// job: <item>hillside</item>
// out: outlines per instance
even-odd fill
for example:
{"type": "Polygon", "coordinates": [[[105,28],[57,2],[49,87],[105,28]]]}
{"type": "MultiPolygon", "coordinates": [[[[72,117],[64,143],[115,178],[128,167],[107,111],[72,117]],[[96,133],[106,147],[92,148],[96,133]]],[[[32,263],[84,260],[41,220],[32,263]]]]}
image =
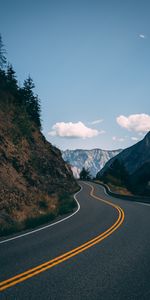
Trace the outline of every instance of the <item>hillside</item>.
{"type": "Polygon", "coordinates": [[[83,167],[89,170],[89,171],[93,178],[94,177],[96,176],[97,172],[103,168],[106,162],[116,155],[121,151],[123,150],[115,150],[111,151],[107,150],[96,149],[88,150],[78,149],[76,150],[67,150],[62,152],[63,159],[70,164],[75,178],[79,178],[79,175],[83,167]]]}
{"type": "Polygon", "coordinates": [[[134,194],[137,195],[150,196],[150,132],[148,132],[143,140],[132,146],[124,150],[120,153],[114,158],[109,161],[105,166],[97,175],[97,179],[103,180],[104,182],[113,184],[119,186],[125,187],[134,194]]]}
{"type": "Polygon", "coordinates": [[[5,234],[9,232],[23,229],[50,220],[59,214],[68,212],[73,209],[75,204],[71,195],[78,189],[78,185],[72,175],[72,172],[62,158],[61,153],[58,149],[47,142],[41,132],[40,113],[40,108],[38,100],[32,90],[34,86],[31,79],[26,80],[23,88],[19,88],[15,77],[15,73],[11,66],[11,72],[8,72],[10,68],[6,71],[0,70],[0,234],[5,234]]]}

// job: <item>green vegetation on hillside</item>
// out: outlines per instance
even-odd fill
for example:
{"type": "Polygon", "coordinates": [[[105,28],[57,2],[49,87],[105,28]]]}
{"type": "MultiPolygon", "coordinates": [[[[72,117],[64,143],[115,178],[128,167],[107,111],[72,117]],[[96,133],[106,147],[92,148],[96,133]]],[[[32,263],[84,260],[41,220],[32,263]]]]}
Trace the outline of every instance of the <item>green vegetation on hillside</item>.
{"type": "Polygon", "coordinates": [[[29,122],[26,122],[28,115],[28,118],[32,120],[39,129],[41,129],[41,115],[40,102],[38,96],[34,94],[33,90],[35,86],[33,81],[31,77],[29,76],[24,82],[23,86],[21,87],[19,86],[16,78],[16,74],[11,64],[7,64],[7,67],[6,64],[6,58],[4,55],[5,52],[1,36],[0,37],[0,87],[1,105],[4,104],[3,102],[11,107],[12,104],[17,106],[16,107],[19,113],[16,115],[17,122],[18,120],[18,125],[22,126],[22,133],[28,135],[29,131],[29,122]],[[20,121],[19,117],[21,111],[21,119],[20,121]],[[7,92],[7,96],[6,98],[6,94],[7,92]]]}

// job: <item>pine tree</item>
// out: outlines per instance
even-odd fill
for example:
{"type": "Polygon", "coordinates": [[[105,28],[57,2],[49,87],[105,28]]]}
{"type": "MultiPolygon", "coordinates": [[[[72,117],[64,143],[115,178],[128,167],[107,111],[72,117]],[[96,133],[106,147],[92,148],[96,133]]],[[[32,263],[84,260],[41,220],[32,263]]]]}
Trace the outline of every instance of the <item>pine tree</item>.
{"type": "Polygon", "coordinates": [[[87,170],[83,167],[80,173],[80,179],[83,180],[90,180],[91,178],[90,173],[88,169],[87,170]]]}
{"type": "Polygon", "coordinates": [[[7,89],[7,78],[5,72],[5,71],[0,68],[0,91],[2,91],[6,89],[7,89]]]}
{"type": "Polygon", "coordinates": [[[35,86],[31,77],[29,75],[28,77],[24,82],[23,88],[25,97],[26,97],[27,102],[31,102],[31,100],[34,96],[33,90],[35,87],[35,86]]]}
{"type": "Polygon", "coordinates": [[[11,64],[8,64],[7,69],[6,76],[7,74],[7,83],[9,91],[14,92],[12,93],[17,92],[18,88],[18,86],[16,78],[15,72],[11,64]]]}
{"type": "Polygon", "coordinates": [[[24,103],[26,107],[27,112],[31,118],[39,128],[41,128],[41,124],[40,115],[41,111],[40,106],[40,102],[38,96],[34,94],[33,90],[35,86],[31,77],[30,76],[24,81],[24,85],[23,88],[21,92],[24,100],[24,103]]]}
{"type": "Polygon", "coordinates": [[[6,50],[4,48],[4,46],[1,35],[0,33],[0,68],[3,69],[3,68],[6,63],[6,56],[5,58],[6,50]]]}

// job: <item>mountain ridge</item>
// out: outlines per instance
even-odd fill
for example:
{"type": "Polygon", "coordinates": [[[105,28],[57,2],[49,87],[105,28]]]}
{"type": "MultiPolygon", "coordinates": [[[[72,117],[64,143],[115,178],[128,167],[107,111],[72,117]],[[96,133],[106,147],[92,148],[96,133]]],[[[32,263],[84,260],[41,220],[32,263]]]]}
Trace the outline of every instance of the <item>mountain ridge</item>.
{"type": "Polygon", "coordinates": [[[102,180],[107,183],[113,183],[114,185],[118,185],[126,187],[134,194],[146,196],[150,196],[150,171],[149,173],[150,165],[150,132],[148,132],[142,140],[132,146],[125,149],[115,157],[108,161],[102,170],[97,174],[97,178],[102,180]]]}
{"type": "Polygon", "coordinates": [[[66,150],[62,151],[62,155],[63,159],[71,165],[72,170],[75,177],[79,178],[79,175],[83,167],[89,170],[90,173],[92,177],[95,177],[97,173],[105,164],[108,160],[122,151],[121,149],[115,150],[104,150],[97,148],[96,148],[88,150],[84,149],[66,150]]]}

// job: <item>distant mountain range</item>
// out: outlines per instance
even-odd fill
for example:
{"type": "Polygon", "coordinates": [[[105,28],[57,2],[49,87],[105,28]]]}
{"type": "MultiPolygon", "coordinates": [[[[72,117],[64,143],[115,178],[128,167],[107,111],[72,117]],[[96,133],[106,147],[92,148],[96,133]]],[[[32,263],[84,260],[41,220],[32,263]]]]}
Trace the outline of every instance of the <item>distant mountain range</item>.
{"type": "Polygon", "coordinates": [[[113,157],[115,156],[122,151],[121,149],[117,150],[112,150],[114,151],[108,150],[95,149],[89,150],[78,149],[76,150],[68,150],[62,151],[62,156],[64,160],[70,164],[75,178],[79,178],[79,175],[83,167],[89,170],[92,177],[95,177],[98,172],[104,167],[105,163],[113,157]]]}
{"type": "Polygon", "coordinates": [[[110,183],[116,185],[125,187],[134,194],[141,195],[150,196],[150,132],[148,132],[143,140],[128,148],[124,150],[115,157],[111,159],[97,175],[97,178],[102,180],[107,183],[110,183]]]}

